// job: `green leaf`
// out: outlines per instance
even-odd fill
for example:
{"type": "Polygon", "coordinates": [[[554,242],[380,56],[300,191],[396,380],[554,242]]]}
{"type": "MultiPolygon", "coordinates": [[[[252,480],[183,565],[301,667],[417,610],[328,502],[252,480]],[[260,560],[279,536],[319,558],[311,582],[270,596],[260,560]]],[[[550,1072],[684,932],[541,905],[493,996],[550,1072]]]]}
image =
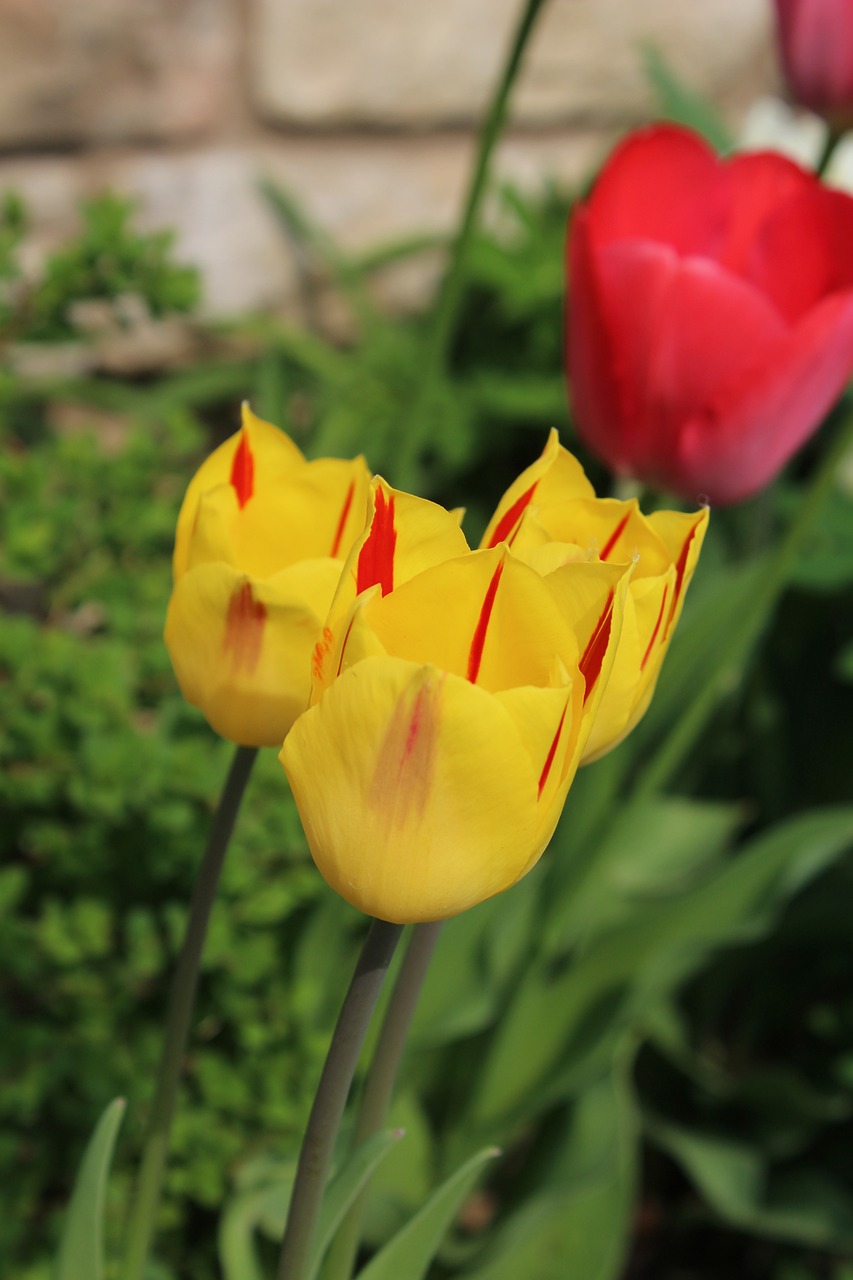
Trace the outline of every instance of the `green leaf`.
{"type": "Polygon", "coordinates": [[[552,1171],[548,1189],[533,1197],[496,1232],[484,1264],[465,1275],[473,1280],[612,1280],[622,1272],[633,1211],[637,1173],[636,1112],[628,1085],[627,1064],[597,1082],[577,1100],[563,1141],[556,1145],[560,1152],[557,1168],[552,1171]]]}
{"type": "Polygon", "coordinates": [[[646,904],[643,910],[594,940],[555,972],[546,958],[530,966],[493,1039],[473,1094],[467,1120],[476,1132],[494,1132],[501,1123],[540,1110],[546,1103],[572,1094],[587,1074],[605,1064],[619,1036],[642,1023],[647,1013],[700,966],[711,950],[760,935],[770,928],[787,899],[853,844],[853,809],[838,807],[797,816],[757,838],[721,867],[670,899],[646,904]]]}
{"type": "Polygon", "coordinates": [[[438,1250],[442,1240],[479,1176],[484,1165],[500,1153],[494,1148],[487,1148],[473,1156],[436,1190],[419,1212],[374,1257],[358,1274],[358,1280],[422,1280],[438,1250]]]}
{"type": "Polygon", "coordinates": [[[674,797],[662,797],[642,800],[621,810],[613,820],[583,878],[567,893],[556,897],[546,928],[546,946],[550,954],[565,953],[568,943],[581,936],[585,941],[644,909],[653,901],[680,895],[701,877],[724,854],[744,816],[739,806],[674,797]]]}
{"type": "MultiPolygon", "coordinates": [[[[295,1164],[261,1163],[255,1169],[249,1168],[244,1176],[246,1187],[231,1203],[222,1218],[219,1235],[219,1254],[225,1280],[262,1280],[264,1272],[258,1256],[255,1237],[262,1234],[278,1243],[283,1233],[295,1175],[295,1164]]],[[[331,1180],[325,1195],[316,1242],[308,1274],[309,1280],[316,1276],[326,1250],[342,1219],[376,1169],[405,1134],[401,1129],[378,1132],[360,1145],[331,1180]]]]}
{"type": "Polygon", "coordinates": [[[846,1252],[853,1246],[853,1201],[848,1188],[822,1171],[802,1169],[774,1171],[756,1146],[740,1141],[653,1120],[649,1126],[650,1136],[680,1164],[713,1209],[724,1219],[753,1233],[846,1252]]]}
{"type": "Polygon", "coordinates": [[[69,1206],[61,1239],[54,1280],[100,1280],[103,1275],[103,1214],[106,1183],[116,1138],[126,1104],[124,1099],[118,1097],[106,1108],[86,1149],[69,1206]]]}
{"type": "Polygon", "coordinates": [[[333,1178],[325,1192],[315,1246],[308,1272],[308,1280],[314,1280],[326,1251],[344,1217],[378,1166],[405,1135],[402,1129],[378,1132],[360,1144],[333,1178]]]}

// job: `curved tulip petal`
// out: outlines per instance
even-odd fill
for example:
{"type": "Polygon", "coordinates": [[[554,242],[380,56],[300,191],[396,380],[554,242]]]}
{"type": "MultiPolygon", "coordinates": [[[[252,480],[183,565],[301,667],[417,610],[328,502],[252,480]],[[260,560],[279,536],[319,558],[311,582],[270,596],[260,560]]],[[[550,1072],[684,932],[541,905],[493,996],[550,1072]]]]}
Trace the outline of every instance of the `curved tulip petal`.
{"type": "Polygon", "coordinates": [[[363,610],[365,620],[388,652],[417,663],[430,663],[492,691],[528,684],[548,686],[556,655],[569,667],[578,662],[577,640],[553,594],[538,573],[516,559],[502,546],[472,553],[430,568],[386,596],[374,594],[363,610]]]}
{"type": "Polygon", "coordinates": [[[786,334],[786,326],[771,303],[743,281],[703,258],[680,259],[666,246],[646,243],[612,246],[600,258],[603,303],[614,347],[621,353],[617,375],[621,382],[623,403],[634,407],[625,418],[621,439],[619,464],[674,488],[680,488],[677,452],[680,431],[689,415],[721,395],[720,387],[745,384],[766,362],[786,334]],[[644,324],[636,323],[638,308],[644,316],[644,324]]]}
{"type": "Polygon", "coordinates": [[[589,763],[605,754],[623,740],[641,717],[638,706],[647,706],[663,658],[667,607],[672,598],[675,571],[671,567],[668,573],[634,582],[626,595],[618,644],[598,701],[583,751],[582,764],[589,763]]]}
{"type": "Polygon", "coordinates": [[[500,501],[481,541],[482,548],[492,548],[502,541],[512,546],[524,515],[538,504],[551,501],[557,493],[562,497],[594,497],[594,491],[579,462],[560,445],[557,430],[552,429],[541,457],[521,474],[508,489],[500,501]]]}
{"type": "Polygon", "coordinates": [[[715,255],[724,241],[729,200],[729,184],[713,150],[702,138],[677,125],[661,124],[634,131],[616,147],[596,182],[587,205],[591,219],[590,231],[596,247],[627,240],[643,240],[668,245],[681,255],[715,255]]]}
{"type": "Polygon", "coordinates": [[[579,433],[612,468],[619,472],[625,472],[630,465],[630,454],[623,441],[626,431],[622,424],[629,421],[631,406],[623,402],[623,385],[605,311],[605,301],[599,263],[592,240],[590,211],[583,205],[574,210],[566,251],[569,283],[566,331],[566,365],[574,413],[579,433]]]}
{"type": "Polygon", "coordinates": [[[579,763],[583,702],[583,681],[570,681],[564,667],[554,679],[552,688],[524,687],[502,691],[496,695],[497,700],[509,713],[528,752],[537,782],[537,815],[534,841],[530,854],[518,877],[530,870],[547,846],[554,832],[579,763]]]}
{"type": "Polygon", "coordinates": [[[735,386],[730,385],[703,411],[695,412],[685,421],[673,467],[673,485],[682,492],[698,491],[699,483],[712,502],[724,504],[740,501],[765,486],[817,428],[848,381],[853,360],[853,292],[835,294],[823,302],[766,354],[761,368],[735,386]]]}
{"type": "Polygon", "coordinates": [[[165,638],[178,682],[187,701],[201,709],[218,734],[245,746],[278,746],[309,701],[312,650],[338,580],[339,563],[326,559],[292,566],[270,580],[259,582],[221,562],[203,564],[185,573],[175,585],[167,612],[165,638]]]}
{"type": "Polygon", "coordinates": [[[245,401],[242,407],[242,429],[227,440],[205,459],[191,480],[179,512],[173,561],[173,573],[176,580],[189,566],[189,548],[200,499],[206,492],[227,484],[244,505],[251,495],[260,476],[268,480],[299,469],[305,465],[304,455],[286,434],[271,424],[255,416],[245,401]]]}
{"type": "Polygon", "coordinates": [[[455,914],[509,887],[523,871],[537,842],[537,777],[512,717],[494,696],[461,678],[397,658],[367,658],[345,672],[292,728],[280,753],[316,864],[330,885],[357,908],[373,916],[399,923],[442,919],[455,914]]]}
{"type": "Polygon", "coordinates": [[[388,594],[423,570],[449,559],[463,555],[470,549],[460,526],[461,510],[450,512],[434,503],[394,489],[379,477],[375,477],[370,488],[367,517],[363,532],[352,546],[345,564],[329,618],[329,626],[333,627],[349,610],[358,595],[374,586],[379,586],[383,595],[388,594]]]}
{"type": "Polygon", "coordinates": [[[667,606],[663,639],[667,643],[681,613],[686,593],[693,576],[709,523],[709,510],[705,508],[697,513],[690,514],[668,511],[658,511],[647,517],[647,521],[668,549],[676,572],[671,600],[667,606]]]}
{"type": "Polygon", "coordinates": [[[363,522],[363,510],[371,477],[361,456],[352,461],[323,459],[303,465],[293,477],[281,476],[280,480],[259,485],[250,502],[241,507],[232,485],[222,485],[200,496],[195,524],[187,555],[187,567],[221,559],[253,577],[264,579],[300,560],[327,558],[343,560],[363,522]]]}

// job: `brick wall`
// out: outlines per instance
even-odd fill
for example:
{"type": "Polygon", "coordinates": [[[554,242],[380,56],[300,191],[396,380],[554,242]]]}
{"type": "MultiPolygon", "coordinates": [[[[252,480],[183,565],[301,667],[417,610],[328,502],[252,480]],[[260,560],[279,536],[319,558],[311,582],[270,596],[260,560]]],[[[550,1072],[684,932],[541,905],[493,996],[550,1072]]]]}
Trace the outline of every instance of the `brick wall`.
{"type": "MultiPolygon", "coordinates": [[[[495,79],[521,6],[516,0],[199,0],[0,0],[0,188],[14,187],[28,198],[34,215],[30,261],[69,232],[78,198],[107,185],[137,195],[144,224],[177,227],[181,254],[204,267],[207,311],[215,315],[284,305],[294,286],[294,264],[287,244],[256,188],[261,174],[288,184],[312,215],[346,247],[367,247],[392,237],[452,226],[470,162],[473,132],[495,79]]],[[[569,185],[585,178],[618,132],[654,110],[642,65],[642,45],[653,42],[688,84],[709,95],[735,125],[752,99],[776,86],[778,74],[770,43],[770,0],[550,0],[536,30],[513,103],[512,124],[498,155],[500,172],[530,187],[551,176],[569,185]]],[[[423,287],[423,279],[403,272],[387,286],[398,302],[423,287]]]]}

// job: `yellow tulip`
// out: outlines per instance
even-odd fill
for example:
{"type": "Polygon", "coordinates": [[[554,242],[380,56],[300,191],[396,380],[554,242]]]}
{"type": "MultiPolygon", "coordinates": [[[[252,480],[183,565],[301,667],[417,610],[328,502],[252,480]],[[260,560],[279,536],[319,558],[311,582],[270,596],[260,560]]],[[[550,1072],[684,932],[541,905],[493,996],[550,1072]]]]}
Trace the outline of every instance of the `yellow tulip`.
{"type": "Polygon", "coordinates": [[[584,709],[598,705],[615,653],[630,570],[609,564],[565,563],[542,575],[504,546],[469,552],[453,515],[374,480],[372,516],[362,537],[354,544],[314,660],[312,706],[295,724],[280,753],[316,864],[333,889],[366,913],[400,924],[452,916],[512,885],[536,863],[551,837],[573,777],[590,723],[584,709]]]}
{"type": "Polygon", "coordinates": [[[337,586],[343,562],[363,525],[370,477],[363,459],[307,461],[284,432],[257,417],[244,405],[241,430],[208,456],[190,483],[178,519],[173,566],[174,586],[166,618],[165,638],[178,682],[186,699],[201,709],[216,732],[243,746],[278,746],[308,702],[311,684],[311,655],[337,586]]]}
{"type": "Polygon", "coordinates": [[[541,572],[570,561],[634,565],[627,591],[620,639],[606,687],[597,709],[580,763],[599,758],[622,740],[640,720],[648,706],[700,552],[708,522],[708,509],[692,514],[664,511],[644,516],[635,500],[598,499],[577,460],[560,445],[556,430],[552,431],[542,456],[517,479],[504,495],[483,537],[484,548],[508,542],[514,554],[541,572]]]}

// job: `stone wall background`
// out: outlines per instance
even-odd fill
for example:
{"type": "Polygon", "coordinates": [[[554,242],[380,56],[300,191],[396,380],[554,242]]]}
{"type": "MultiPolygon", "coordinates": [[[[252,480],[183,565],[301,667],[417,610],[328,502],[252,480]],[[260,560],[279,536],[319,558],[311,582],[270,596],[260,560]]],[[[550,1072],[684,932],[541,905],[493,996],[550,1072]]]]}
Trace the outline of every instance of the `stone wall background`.
{"type": "MultiPolygon", "coordinates": [[[[286,306],[297,281],[292,252],[256,186],[262,174],[287,185],[309,213],[346,248],[361,249],[398,237],[451,227],[464,190],[476,127],[521,10],[518,0],[206,0],[0,0],[0,191],[14,188],[29,202],[33,223],[26,256],[30,265],[74,230],[79,199],[107,186],[138,198],[141,225],[177,229],[179,255],[203,268],[206,312],[212,316],[286,306]]],[[[758,95],[778,89],[779,75],[771,40],[770,0],[550,0],[536,30],[513,102],[512,121],[498,158],[499,173],[530,189],[552,178],[569,187],[586,178],[622,129],[652,116],[653,100],[643,73],[642,45],[652,42],[687,84],[708,95],[735,127],[758,95]]],[[[405,303],[424,281],[403,271],[387,283],[393,301],[405,303]]]]}

